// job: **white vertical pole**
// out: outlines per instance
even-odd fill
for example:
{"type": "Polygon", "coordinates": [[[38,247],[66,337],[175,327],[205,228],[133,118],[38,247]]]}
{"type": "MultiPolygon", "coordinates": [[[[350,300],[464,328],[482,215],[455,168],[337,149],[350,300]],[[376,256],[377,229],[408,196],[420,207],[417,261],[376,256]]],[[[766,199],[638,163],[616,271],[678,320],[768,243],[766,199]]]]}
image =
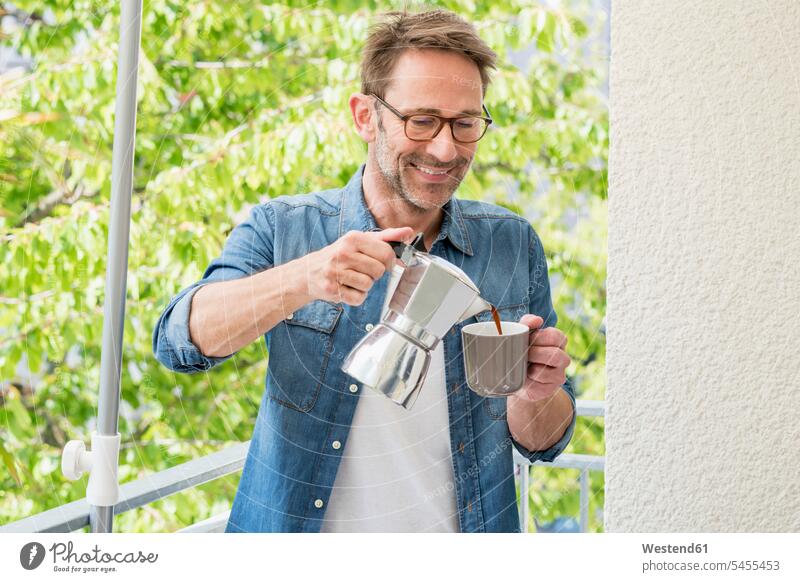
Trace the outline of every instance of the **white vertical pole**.
{"type": "Polygon", "coordinates": [[[522,533],[528,533],[529,509],[529,476],[530,466],[526,464],[520,464],[520,523],[522,533]]]}
{"type": "MultiPolygon", "coordinates": [[[[111,198],[101,361],[97,432],[100,436],[115,436],[118,432],[118,422],[127,272],[135,139],[138,56],[141,38],[141,22],[142,0],[121,0],[120,32],[112,168],[111,198]]],[[[113,506],[92,506],[90,508],[90,525],[92,533],[111,533],[113,524],[113,506]]],[[[94,471],[103,469],[95,467],[94,471]]]]}

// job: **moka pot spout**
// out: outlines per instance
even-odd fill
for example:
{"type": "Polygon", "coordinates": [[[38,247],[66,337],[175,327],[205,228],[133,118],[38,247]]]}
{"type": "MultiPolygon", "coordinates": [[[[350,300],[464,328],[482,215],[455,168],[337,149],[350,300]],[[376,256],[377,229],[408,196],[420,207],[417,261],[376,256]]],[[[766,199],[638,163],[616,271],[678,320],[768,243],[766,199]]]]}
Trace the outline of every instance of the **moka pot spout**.
{"type": "Polygon", "coordinates": [[[458,321],[459,322],[463,321],[477,314],[491,309],[492,305],[483,299],[478,295],[467,308],[463,314],[460,317],[458,321]]]}

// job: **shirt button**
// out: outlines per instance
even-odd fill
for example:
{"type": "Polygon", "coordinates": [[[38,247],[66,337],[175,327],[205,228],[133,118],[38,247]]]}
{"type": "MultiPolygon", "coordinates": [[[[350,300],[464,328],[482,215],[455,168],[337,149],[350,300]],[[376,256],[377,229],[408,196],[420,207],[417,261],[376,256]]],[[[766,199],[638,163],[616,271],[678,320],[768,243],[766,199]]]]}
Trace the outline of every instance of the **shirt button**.
{"type": "Polygon", "coordinates": [[[454,327],[450,330],[450,334],[451,336],[456,334],[456,328],[454,327]]]}
{"type": "Polygon", "coordinates": [[[341,445],[340,441],[336,440],[334,442],[333,440],[332,447],[335,449],[340,449],[341,445]]]}
{"type": "Polygon", "coordinates": [[[358,386],[355,384],[350,384],[349,389],[350,392],[352,393],[356,393],[358,390],[358,386]]]}
{"type": "Polygon", "coordinates": [[[314,503],[315,507],[318,508],[322,508],[323,506],[323,501],[320,499],[316,499],[314,503]]]}
{"type": "Polygon", "coordinates": [[[458,446],[459,452],[463,454],[464,450],[464,443],[462,442],[460,442],[458,446]]]}
{"type": "Polygon", "coordinates": [[[374,326],[370,323],[367,323],[365,327],[366,331],[368,332],[372,330],[374,326]]]}
{"type": "Polygon", "coordinates": [[[458,383],[454,383],[452,386],[452,390],[455,394],[456,393],[459,391],[459,387],[458,383]]]}
{"type": "Polygon", "coordinates": [[[287,321],[288,320],[291,320],[293,317],[293,313],[291,313],[286,316],[287,321]]]}

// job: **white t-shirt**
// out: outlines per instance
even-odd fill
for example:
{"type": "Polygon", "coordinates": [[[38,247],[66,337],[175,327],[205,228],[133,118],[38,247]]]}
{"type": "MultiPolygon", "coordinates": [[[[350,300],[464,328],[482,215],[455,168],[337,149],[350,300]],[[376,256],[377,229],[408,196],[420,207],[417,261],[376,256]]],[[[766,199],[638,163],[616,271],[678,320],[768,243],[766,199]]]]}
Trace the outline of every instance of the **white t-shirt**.
{"type": "Polygon", "coordinates": [[[443,349],[441,341],[434,351],[428,373],[415,403],[407,410],[369,388],[362,385],[352,424],[321,529],[322,532],[459,532],[459,526],[451,457],[448,408],[445,382],[443,349]]]}

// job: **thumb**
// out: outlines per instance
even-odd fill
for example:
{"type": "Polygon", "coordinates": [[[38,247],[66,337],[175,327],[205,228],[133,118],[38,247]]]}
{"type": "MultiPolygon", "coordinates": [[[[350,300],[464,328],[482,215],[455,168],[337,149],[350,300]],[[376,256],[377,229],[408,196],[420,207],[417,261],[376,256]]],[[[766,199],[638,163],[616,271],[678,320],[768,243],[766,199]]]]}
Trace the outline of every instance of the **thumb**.
{"type": "Polygon", "coordinates": [[[391,228],[382,230],[375,233],[379,240],[388,242],[389,241],[402,241],[404,242],[411,239],[414,234],[414,230],[410,227],[400,227],[398,228],[391,228]]]}
{"type": "Polygon", "coordinates": [[[544,319],[539,316],[531,314],[526,314],[520,319],[520,323],[527,325],[532,329],[537,329],[541,327],[544,323],[544,319]]]}

